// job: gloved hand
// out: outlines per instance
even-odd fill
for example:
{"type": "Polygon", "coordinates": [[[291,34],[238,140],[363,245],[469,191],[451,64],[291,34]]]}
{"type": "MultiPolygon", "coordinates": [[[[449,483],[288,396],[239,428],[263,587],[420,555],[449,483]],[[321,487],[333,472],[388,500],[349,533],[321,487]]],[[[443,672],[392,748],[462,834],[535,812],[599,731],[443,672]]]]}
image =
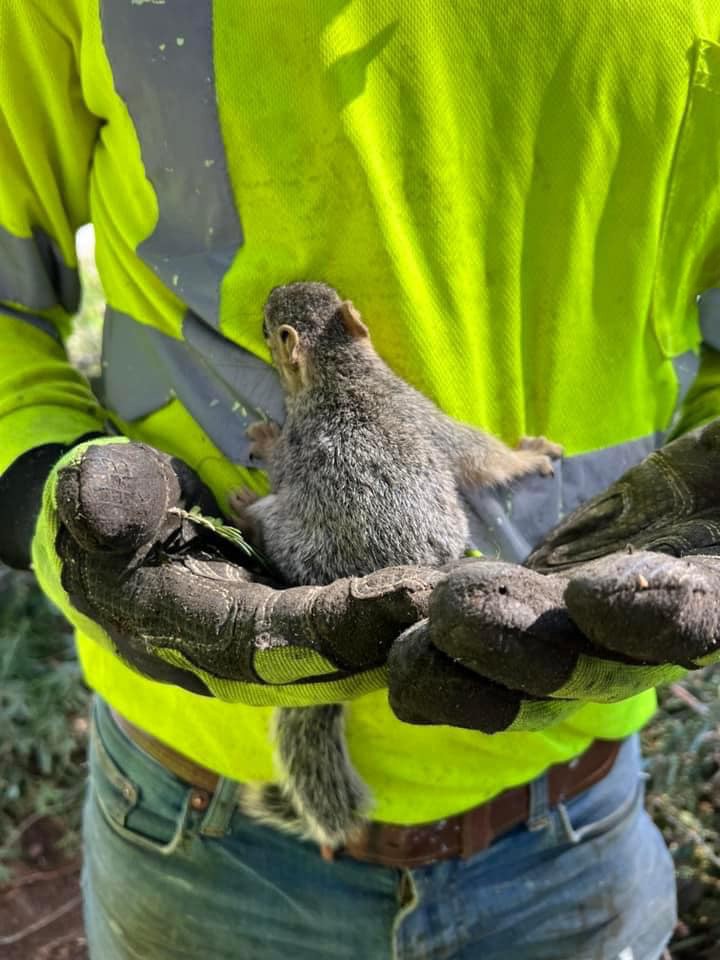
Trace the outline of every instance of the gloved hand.
{"type": "Polygon", "coordinates": [[[446,723],[490,732],[539,729],[555,722],[587,702],[613,702],[682,676],[685,671],[720,659],[720,556],[693,556],[720,552],[720,421],[716,421],[665,446],[625,473],[612,487],[571,514],[528,559],[526,567],[474,560],[455,567],[432,594],[428,619],[411,628],[393,647],[388,661],[391,704],[400,718],[414,723],[446,723]],[[662,554],[689,555],[676,560],[662,554]]]}
{"type": "Polygon", "coordinates": [[[49,476],[33,543],[33,566],[41,585],[70,621],[147,677],[184,686],[188,690],[252,704],[301,705],[342,699],[384,686],[384,659],[392,639],[426,613],[431,587],[443,577],[440,571],[416,567],[391,568],[363,578],[347,578],[327,586],[275,589],[237,561],[248,559],[175,511],[199,503],[206,514],[219,515],[210,494],[185,464],[146,445],[105,438],[78,445],[61,459],[49,476]]]}

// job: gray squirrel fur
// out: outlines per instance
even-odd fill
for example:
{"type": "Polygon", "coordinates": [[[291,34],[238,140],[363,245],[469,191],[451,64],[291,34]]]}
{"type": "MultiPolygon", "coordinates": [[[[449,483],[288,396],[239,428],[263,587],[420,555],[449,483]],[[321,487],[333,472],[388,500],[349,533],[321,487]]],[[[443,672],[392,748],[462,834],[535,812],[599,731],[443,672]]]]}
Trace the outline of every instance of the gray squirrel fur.
{"type": "MultiPolygon", "coordinates": [[[[275,424],[259,423],[249,429],[254,456],[266,460],[273,493],[258,500],[242,490],[230,498],[236,521],[265,554],[288,585],[327,584],[339,578],[365,575],[383,567],[407,564],[442,564],[463,556],[468,540],[468,526],[459,491],[462,486],[501,485],[528,473],[552,474],[551,458],[561,456],[561,448],[542,437],[522,439],[515,450],[486,433],[446,416],[428,399],[393,373],[374,351],[367,329],[355,307],[324,283],[302,282],[274,288],[265,306],[263,330],[286,393],[287,418],[281,431],[275,424]]],[[[281,783],[248,785],[242,790],[241,807],[247,815],[335,850],[364,824],[371,798],[349,759],[344,736],[344,706],[333,704],[315,707],[277,709],[275,720],[275,738],[281,783]]]]}

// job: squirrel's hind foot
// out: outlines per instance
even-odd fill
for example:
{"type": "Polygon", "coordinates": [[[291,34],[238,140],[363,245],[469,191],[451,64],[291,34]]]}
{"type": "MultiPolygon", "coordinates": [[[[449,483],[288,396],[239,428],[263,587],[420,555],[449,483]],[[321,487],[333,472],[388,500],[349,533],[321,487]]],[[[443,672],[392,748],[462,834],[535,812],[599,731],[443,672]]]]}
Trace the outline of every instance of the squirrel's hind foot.
{"type": "Polygon", "coordinates": [[[530,437],[526,436],[521,438],[516,446],[515,450],[526,450],[546,455],[550,459],[558,459],[562,457],[563,453],[563,447],[549,440],[546,437],[542,436],[530,437]]]}
{"type": "Polygon", "coordinates": [[[561,458],[563,454],[563,447],[549,440],[543,436],[535,437],[522,437],[514,449],[525,459],[525,464],[521,466],[520,474],[527,472],[537,473],[543,476],[554,476],[553,460],[561,458]]]}

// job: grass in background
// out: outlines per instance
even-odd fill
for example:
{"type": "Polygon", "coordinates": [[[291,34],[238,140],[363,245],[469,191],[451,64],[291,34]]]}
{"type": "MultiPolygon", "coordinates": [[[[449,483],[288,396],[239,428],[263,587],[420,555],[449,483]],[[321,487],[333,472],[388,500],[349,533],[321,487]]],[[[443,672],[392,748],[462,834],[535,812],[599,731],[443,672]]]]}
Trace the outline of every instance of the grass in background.
{"type": "Polygon", "coordinates": [[[82,681],[69,626],[39,590],[32,575],[1,569],[0,574],[0,882],[9,878],[5,864],[19,859],[40,860],[48,854],[46,849],[29,850],[27,839],[31,826],[42,818],[52,818],[60,848],[68,855],[74,854],[78,846],[78,830],[85,771],[86,714],[90,695],[82,681]]]}
{"type": "Polygon", "coordinates": [[[660,691],[660,710],[643,731],[642,737],[648,774],[647,808],[664,836],[675,862],[680,920],[670,954],[679,960],[720,960],[720,668],[719,664],[690,674],[680,683],[674,683],[660,691]]]}

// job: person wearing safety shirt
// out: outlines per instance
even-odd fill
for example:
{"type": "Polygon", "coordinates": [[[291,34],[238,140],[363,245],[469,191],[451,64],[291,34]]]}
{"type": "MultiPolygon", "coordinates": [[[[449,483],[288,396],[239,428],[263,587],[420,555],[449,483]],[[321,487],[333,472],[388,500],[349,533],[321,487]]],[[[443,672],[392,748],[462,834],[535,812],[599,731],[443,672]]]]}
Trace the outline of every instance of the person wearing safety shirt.
{"type": "Polygon", "coordinates": [[[0,0],[0,555],[7,564],[28,567],[74,626],[85,677],[96,692],[85,825],[85,909],[91,957],[348,957],[659,958],[674,926],[672,861],[643,808],[637,733],[655,709],[654,685],[714,659],[714,561],[669,558],[661,553],[711,553],[715,527],[720,317],[714,286],[718,283],[720,4],[663,2],[649,11],[629,2],[580,9],[565,0],[542,0],[540,7],[322,0],[298,10],[281,0],[258,11],[243,3],[0,0]],[[385,362],[449,414],[514,442],[522,435],[546,435],[566,449],[553,479],[529,478],[509,491],[464,491],[475,550],[516,566],[471,562],[452,571],[391,569],[310,591],[272,589],[217,553],[174,509],[227,510],[227,492],[243,483],[262,493],[268,482],[250,461],[245,428],[260,415],[282,420],[282,397],[262,336],[262,305],[272,286],[298,279],[325,280],[357,303],[385,362]],[[270,719],[274,707],[347,701],[349,752],[375,799],[372,824],[363,840],[328,864],[310,844],[248,821],[237,811],[237,783],[273,779],[270,719]],[[101,383],[95,394],[68,362],[63,345],[80,298],[74,232],[89,220],[95,225],[97,263],[107,298],[101,383]],[[519,567],[563,517],[565,525],[519,567]]]}

